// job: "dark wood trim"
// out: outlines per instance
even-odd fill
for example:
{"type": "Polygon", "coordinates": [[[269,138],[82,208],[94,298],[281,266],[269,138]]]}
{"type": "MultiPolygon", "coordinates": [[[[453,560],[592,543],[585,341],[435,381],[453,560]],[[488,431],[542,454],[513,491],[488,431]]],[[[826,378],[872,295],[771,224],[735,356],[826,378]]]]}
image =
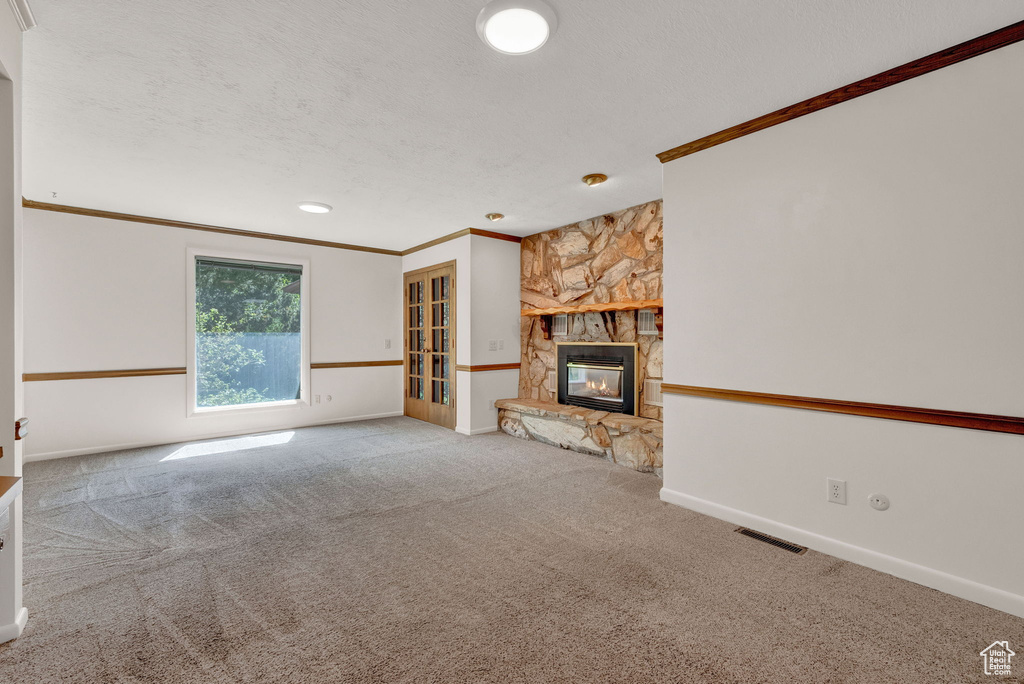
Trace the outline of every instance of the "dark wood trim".
{"type": "Polygon", "coordinates": [[[464,372],[480,372],[506,370],[519,370],[521,367],[521,363],[518,362],[514,363],[478,365],[456,365],[454,370],[464,372]]]}
{"type": "Polygon", "coordinates": [[[495,239],[521,243],[522,238],[516,236],[473,228],[467,228],[460,231],[423,243],[402,251],[400,255],[404,256],[453,240],[469,235],[473,235],[495,239]]]}
{"type": "Polygon", "coordinates": [[[523,238],[518,236],[511,235],[498,232],[484,230],[482,229],[470,228],[469,232],[471,235],[512,242],[517,243],[521,243],[523,238]]]}
{"type": "Polygon", "coordinates": [[[800,409],[963,428],[1024,435],[1024,417],[1015,417],[869,403],[714,388],[662,383],[662,393],[800,409]]]}
{"type": "Polygon", "coordinates": [[[95,371],[75,372],[35,373],[24,373],[22,377],[23,382],[66,380],[95,379],[133,377],[175,375],[186,375],[186,367],[178,368],[163,368],[141,369],[95,371]]]}
{"type": "Polygon", "coordinates": [[[28,432],[27,427],[28,419],[24,417],[15,421],[15,440],[17,441],[23,439],[28,432]]]}
{"type": "Polygon", "coordinates": [[[265,239],[332,248],[396,256],[400,256],[403,252],[299,237],[201,224],[106,211],[34,201],[23,198],[22,203],[24,208],[140,223],[231,235],[242,237],[265,239]]]}
{"type": "Polygon", "coordinates": [[[666,151],[657,155],[661,162],[665,163],[835,105],[926,74],[1012,44],[1024,40],[1024,20],[995,31],[828,92],[666,151]]]}
{"type": "Polygon", "coordinates": [[[370,367],[393,366],[402,366],[404,362],[400,359],[396,360],[372,361],[341,362],[323,363],[312,363],[309,367],[313,370],[343,368],[370,367]]]}

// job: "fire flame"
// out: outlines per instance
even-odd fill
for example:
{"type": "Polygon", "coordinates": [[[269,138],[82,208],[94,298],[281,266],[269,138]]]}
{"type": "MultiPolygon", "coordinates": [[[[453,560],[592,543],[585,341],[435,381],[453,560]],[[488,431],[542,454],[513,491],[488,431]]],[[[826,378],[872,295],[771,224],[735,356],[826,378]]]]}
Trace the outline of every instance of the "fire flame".
{"type": "Polygon", "coordinates": [[[586,385],[588,389],[593,390],[604,392],[608,392],[608,389],[605,378],[604,380],[603,378],[599,387],[596,382],[592,381],[587,381],[586,385]]]}

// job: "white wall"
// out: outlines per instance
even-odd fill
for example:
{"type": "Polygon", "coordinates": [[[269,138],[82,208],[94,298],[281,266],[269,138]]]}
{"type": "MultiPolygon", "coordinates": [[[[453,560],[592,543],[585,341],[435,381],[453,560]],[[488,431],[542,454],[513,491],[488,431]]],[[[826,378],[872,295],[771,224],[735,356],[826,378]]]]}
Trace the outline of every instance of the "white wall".
{"type": "MultiPolygon", "coordinates": [[[[1024,79],[1024,44],[1018,44],[681,159],[665,166],[665,215],[666,381],[672,383],[1015,416],[1024,416],[1024,319],[1018,308],[1024,287],[1024,163],[1024,79]]],[[[666,397],[665,499],[770,532],[1024,617],[1024,543],[1006,527],[1024,518],[1024,437],[683,397],[666,397]],[[849,504],[842,507],[825,501],[825,478],[847,479],[849,504]],[[866,498],[873,493],[887,493],[893,504],[887,513],[870,510],[866,498]]]]}
{"type": "MultiPolygon", "coordinates": [[[[231,250],[274,258],[309,259],[311,359],[312,363],[401,359],[401,260],[393,256],[194,231],[35,210],[25,210],[25,373],[171,367],[186,366],[187,251],[190,247],[231,250]],[[387,337],[393,342],[390,351],[383,348],[387,337]]],[[[264,411],[186,417],[186,375],[25,383],[26,409],[31,418],[32,435],[25,441],[28,459],[68,455],[118,448],[402,413],[401,367],[312,370],[310,395],[322,395],[321,404],[264,411]]]]}
{"type": "MultiPolygon", "coordinates": [[[[471,277],[473,297],[472,318],[471,365],[517,364],[521,361],[520,340],[520,269],[520,243],[472,235],[471,241],[472,265],[471,277]],[[491,350],[488,343],[493,340],[499,342],[499,349],[491,350]]],[[[472,435],[498,430],[497,410],[494,406],[494,400],[518,397],[519,369],[470,372],[472,387],[472,411],[470,428],[472,435]]]]}
{"type": "MultiPolygon", "coordinates": [[[[0,442],[4,455],[0,462],[0,476],[20,476],[22,471],[22,441],[14,441],[14,421],[23,415],[23,397],[20,379],[22,359],[22,292],[21,155],[21,96],[22,38],[19,24],[8,2],[0,10],[0,442]]],[[[11,527],[6,537],[4,550],[0,554],[0,643],[16,637],[21,633],[27,615],[22,606],[22,501],[20,495],[10,507],[11,527]]]]}
{"type": "MultiPolygon", "coordinates": [[[[456,363],[460,365],[484,365],[520,362],[519,319],[520,256],[518,243],[472,235],[466,235],[405,256],[402,260],[402,271],[407,272],[449,261],[456,260],[456,363]],[[489,340],[504,340],[503,349],[490,351],[489,340]]],[[[497,431],[497,412],[493,405],[495,399],[516,397],[518,390],[518,370],[474,372],[460,371],[456,373],[456,431],[468,435],[497,431]]]]}

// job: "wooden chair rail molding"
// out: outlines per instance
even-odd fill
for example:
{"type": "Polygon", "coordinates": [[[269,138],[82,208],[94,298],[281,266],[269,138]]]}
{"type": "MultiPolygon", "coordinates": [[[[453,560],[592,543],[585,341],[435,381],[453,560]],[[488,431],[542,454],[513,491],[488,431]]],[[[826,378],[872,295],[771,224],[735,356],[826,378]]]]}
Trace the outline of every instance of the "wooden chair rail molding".
{"type": "Polygon", "coordinates": [[[343,368],[368,367],[395,366],[402,366],[404,361],[400,360],[368,361],[342,362],[320,363],[312,363],[309,367],[313,370],[343,368]]]}
{"type": "Polygon", "coordinates": [[[980,430],[1024,435],[1024,417],[1016,417],[868,403],[724,389],[663,383],[662,393],[731,401],[844,414],[980,430]]]}
{"type": "Polygon", "coordinates": [[[480,372],[506,370],[518,370],[522,367],[519,361],[514,363],[478,365],[456,365],[454,370],[462,372],[480,372]]]}
{"type": "Polygon", "coordinates": [[[1024,40],[1024,20],[976,38],[875,75],[748,121],[661,153],[657,155],[661,162],[665,163],[791,120],[876,91],[1012,44],[1024,40]]]}
{"type": "MultiPolygon", "coordinates": [[[[168,368],[136,369],[93,371],[42,373],[26,373],[22,375],[23,382],[93,379],[177,375],[184,375],[188,370],[184,367],[168,368]]],[[[383,361],[365,361],[326,363],[313,363],[309,365],[312,370],[340,368],[387,366],[399,366],[403,365],[403,360],[385,360],[383,361]]]]}
{"type": "Polygon", "coordinates": [[[567,313],[574,313],[620,311],[639,309],[663,308],[663,299],[614,302],[536,309],[526,309],[521,311],[521,316],[540,316],[567,313]]]}
{"type": "Polygon", "coordinates": [[[24,373],[22,377],[23,382],[93,379],[174,375],[186,375],[186,368],[182,367],[169,368],[133,369],[119,370],[40,373],[24,373]]]}

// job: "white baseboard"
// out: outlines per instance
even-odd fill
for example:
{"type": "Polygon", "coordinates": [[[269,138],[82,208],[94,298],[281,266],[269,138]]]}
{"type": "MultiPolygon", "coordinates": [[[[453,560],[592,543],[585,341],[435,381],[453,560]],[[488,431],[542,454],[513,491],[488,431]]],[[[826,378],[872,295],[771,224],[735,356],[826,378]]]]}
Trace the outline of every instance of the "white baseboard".
{"type": "Polygon", "coordinates": [[[496,432],[500,429],[496,426],[492,426],[483,428],[471,429],[462,428],[457,426],[455,430],[457,433],[469,436],[496,432]]]}
{"type": "Polygon", "coordinates": [[[13,623],[6,625],[0,626],[0,644],[15,639],[21,635],[27,623],[27,609],[22,607],[13,623]]]}
{"type": "Polygon", "coordinates": [[[184,437],[180,440],[170,441],[145,441],[104,445],[36,454],[24,454],[24,462],[26,463],[122,450],[142,448],[193,441],[198,441],[251,434],[258,434],[299,428],[361,421],[405,415],[403,411],[398,411],[341,418],[336,418],[320,421],[255,430],[241,430],[221,432],[184,437]]]}
{"type": "Polygon", "coordinates": [[[1024,597],[996,588],[821,535],[669,489],[663,487],[660,492],[661,500],[741,526],[746,527],[802,545],[814,550],[852,562],[1017,616],[1024,618],[1024,597]]]}

